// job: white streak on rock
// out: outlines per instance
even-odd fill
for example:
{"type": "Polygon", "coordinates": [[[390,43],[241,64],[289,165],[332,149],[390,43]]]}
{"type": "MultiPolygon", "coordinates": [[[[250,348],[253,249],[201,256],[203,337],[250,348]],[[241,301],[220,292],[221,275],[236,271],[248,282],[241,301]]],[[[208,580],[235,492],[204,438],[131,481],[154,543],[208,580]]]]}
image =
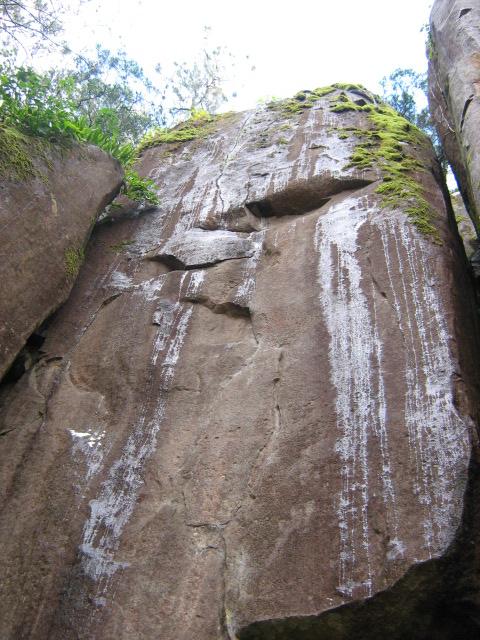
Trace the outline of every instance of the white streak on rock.
{"type": "MultiPolygon", "coordinates": [[[[88,483],[91,478],[100,470],[103,465],[104,458],[108,454],[109,448],[105,446],[104,440],[106,432],[99,424],[102,420],[99,416],[101,407],[104,401],[103,396],[99,402],[91,422],[86,428],[86,431],[79,432],[73,429],[68,429],[73,439],[72,454],[83,453],[87,467],[87,472],[84,480],[88,483]]],[[[108,412],[104,411],[104,415],[108,412]]]]}
{"type": "Polygon", "coordinates": [[[273,174],[272,179],[273,185],[273,189],[274,193],[278,193],[284,191],[288,186],[291,182],[291,179],[293,171],[293,163],[290,163],[289,165],[282,167],[277,168],[273,174]]]}
{"type": "Polygon", "coordinates": [[[242,283],[239,287],[234,302],[248,306],[253,296],[255,289],[255,277],[256,269],[262,254],[263,242],[266,234],[266,230],[262,230],[262,231],[251,234],[251,236],[253,247],[253,253],[252,257],[248,259],[244,270],[242,283]]]}
{"type": "Polygon", "coordinates": [[[379,337],[377,314],[377,296],[373,282],[372,284],[372,297],[374,308],[374,323],[373,327],[374,349],[374,359],[379,372],[378,381],[378,420],[372,420],[372,428],[375,434],[379,437],[382,463],[382,481],[388,534],[390,539],[387,556],[391,560],[403,555],[405,549],[403,543],[399,540],[397,508],[392,473],[392,466],[388,441],[387,422],[387,406],[382,368],[382,344],[379,337]]]}
{"type": "MultiPolygon", "coordinates": [[[[120,537],[135,507],[139,490],[143,484],[142,477],[146,462],[156,447],[156,437],[166,411],[166,393],[170,388],[193,308],[177,303],[173,305],[173,321],[160,325],[152,347],[151,362],[152,369],[151,388],[146,390],[146,402],[120,456],[112,465],[97,498],[89,503],[91,514],[84,526],[83,541],[80,547],[84,572],[97,583],[97,595],[105,595],[110,580],[118,569],[129,565],[115,561],[115,554],[118,548],[120,537]],[[165,353],[160,370],[160,385],[153,373],[161,350],[165,353]],[[147,422],[150,402],[155,402],[152,418],[147,422]]],[[[198,289],[203,276],[194,273],[188,286],[198,289]]],[[[182,276],[179,288],[179,297],[187,274],[182,276]]],[[[142,293],[141,288],[135,293],[142,293]]]]}
{"type": "Polygon", "coordinates": [[[296,179],[308,179],[312,173],[312,163],[308,153],[310,147],[315,133],[318,129],[317,118],[317,113],[315,109],[310,109],[307,120],[302,128],[302,132],[304,136],[304,140],[302,146],[297,162],[296,169],[296,179]]]}
{"type": "Polygon", "coordinates": [[[187,289],[187,296],[193,296],[197,294],[201,286],[204,281],[207,271],[204,269],[196,271],[192,271],[189,283],[187,289]]]}
{"type": "Polygon", "coordinates": [[[415,471],[414,490],[424,511],[423,529],[426,550],[432,556],[443,551],[451,541],[460,523],[462,501],[457,498],[464,493],[468,463],[469,441],[468,425],[458,414],[453,404],[452,383],[454,368],[449,349],[449,336],[442,308],[441,292],[435,282],[429,243],[414,235],[407,223],[389,221],[380,225],[390,281],[394,297],[398,323],[404,337],[406,356],[406,374],[407,392],[405,402],[405,413],[409,436],[411,458],[415,471]],[[402,286],[400,291],[396,291],[392,279],[392,269],[400,269],[402,286]],[[394,255],[389,257],[388,236],[394,239],[394,255]]]}
{"type": "Polygon", "coordinates": [[[114,288],[118,290],[127,290],[132,288],[133,284],[132,280],[125,274],[115,269],[111,275],[110,279],[107,286],[114,288]]]}
{"type": "Polygon", "coordinates": [[[320,296],[324,317],[330,336],[329,356],[332,382],[337,391],[335,406],[339,429],[342,433],[335,447],[341,458],[341,490],[338,502],[340,537],[339,591],[351,598],[358,587],[364,596],[371,595],[372,581],[369,552],[369,529],[367,513],[369,493],[368,437],[373,427],[382,429],[382,421],[385,415],[384,398],[380,400],[383,388],[382,371],[374,368],[374,359],[380,356],[367,300],[361,288],[362,275],[360,265],[356,258],[358,229],[366,222],[368,213],[355,199],[348,199],[318,219],[315,242],[319,255],[317,276],[321,289],[320,296]],[[357,560],[367,567],[367,575],[359,576],[356,567],[357,560]]]}

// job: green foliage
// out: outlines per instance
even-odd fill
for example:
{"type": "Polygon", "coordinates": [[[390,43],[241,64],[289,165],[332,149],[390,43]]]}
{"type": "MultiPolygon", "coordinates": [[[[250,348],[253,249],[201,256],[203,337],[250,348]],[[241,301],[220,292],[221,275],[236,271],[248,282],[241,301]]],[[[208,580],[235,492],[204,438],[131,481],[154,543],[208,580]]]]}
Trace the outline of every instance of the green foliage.
{"type": "Polygon", "coordinates": [[[16,129],[2,125],[0,128],[0,179],[8,179],[17,182],[26,182],[33,179],[36,174],[31,156],[32,148],[35,148],[35,141],[16,129]]]}
{"type": "Polygon", "coordinates": [[[134,157],[134,149],[132,143],[119,141],[116,115],[112,109],[104,109],[99,112],[96,126],[89,125],[85,116],[75,116],[75,106],[70,97],[71,82],[67,81],[62,85],[63,95],[55,92],[49,78],[38,74],[29,68],[6,68],[0,66],[0,170],[19,179],[26,179],[33,175],[33,165],[28,148],[33,139],[37,147],[42,143],[60,143],[66,145],[73,140],[81,142],[90,142],[103,149],[122,163],[126,168],[126,176],[123,193],[135,201],[145,205],[159,204],[159,200],[153,190],[151,181],[141,179],[130,167],[134,157]]]}
{"type": "Polygon", "coordinates": [[[59,92],[65,95],[65,86],[68,85],[68,99],[74,105],[76,115],[84,117],[89,127],[97,128],[107,135],[115,130],[119,142],[124,143],[128,141],[136,144],[148,129],[165,125],[165,117],[161,103],[162,93],[145,74],[136,61],[129,59],[124,51],[113,53],[97,44],[95,56],[88,58],[81,56],[75,57],[75,68],[51,72],[52,83],[59,92]]]}
{"type": "Polygon", "coordinates": [[[118,253],[122,253],[128,250],[129,246],[135,243],[137,241],[134,239],[127,239],[127,240],[120,241],[122,242],[112,245],[108,248],[108,253],[113,253],[117,254],[118,253]]]}
{"type": "Polygon", "coordinates": [[[68,128],[75,123],[71,110],[72,104],[61,97],[53,91],[49,79],[36,73],[30,68],[21,67],[15,68],[0,66],[0,118],[3,125],[17,128],[30,135],[40,136],[51,141],[57,141],[69,135],[68,128]]]}
{"type": "Polygon", "coordinates": [[[436,58],[437,54],[435,43],[431,32],[429,23],[425,23],[422,27],[420,31],[426,33],[427,37],[426,45],[426,49],[427,57],[430,59],[436,58]]]}
{"type": "Polygon", "coordinates": [[[137,173],[127,167],[124,185],[121,192],[129,198],[144,206],[151,206],[161,204],[154,190],[154,185],[153,181],[145,179],[139,177],[137,173]]]}

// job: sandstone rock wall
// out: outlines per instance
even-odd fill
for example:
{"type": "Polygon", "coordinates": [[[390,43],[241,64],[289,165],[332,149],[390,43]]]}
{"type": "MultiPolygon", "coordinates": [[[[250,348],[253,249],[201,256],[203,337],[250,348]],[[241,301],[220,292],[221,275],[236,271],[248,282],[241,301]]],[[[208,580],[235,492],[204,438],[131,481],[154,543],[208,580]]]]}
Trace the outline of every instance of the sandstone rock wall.
{"type": "MultiPolygon", "coordinates": [[[[402,124],[395,153],[427,203],[431,223],[421,225],[410,195],[385,206],[385,185],[395,183],[381,153],[374,164],[352,165],[350,159],[379,119],[390,117],[367,92],[351,86],[224,117],[198,129],[198,137],[148,148],[138,168],[156,182],[163,205],[147,213],[126,212],[94,232],[85,263],[71,295],[48,328],[42,360],[9,391],[0,419],[5,434],[0,455],[1,638],[159,638],[163,640],[249,638],[451,638],[475,632],[474,542],[477,441],[475,421],[476,325],[465,261],[451,211],[445,204],[433,148],[402,124]]],[[[374,145],[384,144],[379,128],[374,145]]]]}
{"type": "Polygon", "coordinates": [[[445,154],[456,176],[460,190],[478,233],[480,229],[480,136],[478,124],[480,119],[480,3],[476,0],[469,2],[462,0],[436,0],[433,6],[430,19],[429,66],[429,77],[428,81],[430,110],[445,154]]]}
{"type": "Polygon", "coordinates": [[[123,179],[123,170],[119,163],[98,148],[91,145],[76,145],[69,150],[51,147],[29,151],[33,154],[30,174],[19,179],[15,173],[4,176],[0,183],[0,380],[9,368],[32,333],[67,299],[82,260],[83,247],[98,216],[119,190],[123,179]]]}

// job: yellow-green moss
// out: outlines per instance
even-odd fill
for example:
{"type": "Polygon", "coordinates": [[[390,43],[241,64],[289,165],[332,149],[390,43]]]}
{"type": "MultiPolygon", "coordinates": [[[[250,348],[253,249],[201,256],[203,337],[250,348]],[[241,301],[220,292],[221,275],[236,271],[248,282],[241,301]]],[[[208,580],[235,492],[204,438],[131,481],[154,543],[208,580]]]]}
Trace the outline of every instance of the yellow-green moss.
{"type": "Polygon", "coordinates": [[[129,245],[136,243],[135,239],[127,239],[129,240],[124,240],[114,245],[110,245],[108,249],[108,253],[119,253],[124,252],[128,249],[129,245]]]}
{"type": "Polygon", "coordinates": [[[229,112],[213,116],[206,114],[200,117],[195,116],[186,121],[181,123],[170,129],[165,130],[159,129],[149,132],[142,138],[136,150],[136,156],[139,157],[146,149],[165,143],[169,144],[190,141],[199,138],[203,138],[214,133],[218,124],[228,119],[232,119],[236,114],[229,112]]]}
{"type": "Polygon", "coordinates": [[[371,129],[354,130],[350,127],[340,130],[340,134],[354,134],[364,138],[355,147],[345,168],[356,167],[362,169],[379,167],[383,174],[383,183],[375,190],[381,197],[381,206],[399,208],[408,214],[410,220],[422,234],[428,237],[437,244],[442,244],[439,235],[432,221],[436,216],[436,212],[423,196],[424,189],[414,176],[414,172],[425,171],[423,165],[412,157],[410,149],[429,145],[428,140],[422,132],[392,109],[384,105],[375,105],[357,106],[352,101],[334,104],[330,109],[335,112],[337,104],[346,104],[356,111],[369,111],[368,120],[372,125],[371,129]]]}
{"type": "Polygon", "coordinates": [[[337,83],[333,85],[318,88],[313,91],[303,91],[298,93],[292,98],[287,100],[272,102],[267,105],[267,108],[271,110],[280,111],[288,117],[298,114],[312,107],[320,98],[339,90],[356,91],[366,90],[362,85],[354,84],[337,83]]]}
{"type": "Polygon", "coordinates": [[[0,125],[0,180],[7,180],[15,182],[29,182],[38,177],[49,187],[50,182],[48,176],[42,172],[36,160],[41,160],[48,170],[54,170],[50,157],[53,148],[57,149],[63,156],[71,146],[71,143],[64,142],[54,145],[44,138],[29,136],[14,128],[0,125]]]}
{"type": "Polygon", "coordinates": [[[31,155],[32,145],[32,140],[27,136],[12,128],[2,126],[0,129],[0,178],[20,182],[26,182],[34,179],[36,173],[31,155]]]}
{"type": "Polygon", "coordinates": [[[84,249],[81,245],[79,246],[71,246],[65,250],[65,268],[67,276],[73,278],[77,276],[81,266],[82,266],[84,259],[84,249]]]}

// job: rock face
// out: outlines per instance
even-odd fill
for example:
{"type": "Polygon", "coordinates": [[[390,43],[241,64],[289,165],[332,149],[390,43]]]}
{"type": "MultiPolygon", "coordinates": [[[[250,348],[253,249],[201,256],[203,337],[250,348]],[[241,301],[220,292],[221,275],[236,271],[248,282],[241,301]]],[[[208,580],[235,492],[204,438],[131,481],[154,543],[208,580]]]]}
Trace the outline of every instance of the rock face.
{"type": "Polygon", "coordinates": [[[478,233],[480,229],[480,133],[478,125],[480,118],[480,3],[476,0],[469,2],[462,0],[436,0],[433,6],[430,19],[429,67],[429,77],[428,81],[430,110],[445,153],[454,172],[461,192],[478,233]]]}
{"type": "Polygon", "coordinates": [[[50,324],[43,347],[45,356],[8,391],[0,418],[2,431],[0,544],[1,584],[0,637],[5,638],[159,638],[163,640],[249,638],[440,638],[475,637],[475,512],[477,450],[475,388],[477,354],[474,305],[463,252],[450,207],[445,204],[433,148],[357,86],[315,92],[250,112],[222,116],[185,136],[146,150],[137,168],[156,182],[163,205],[145,213],[127,212],[94,231],[84,266],[69,299],[50,324]],[[391,199],[395,161],[410,169],[401,199],[391,199]]]}
{"type": "MultiPolygon", "coordinates": [[[[123,180],[123,170],[120,164],[96,147],[75,145],[68,151],[48,149],[48,156],[39,153],[33,159],[31,174],[24,180],[8,179],[0,180],[0,380],[31,335],[67,298],[70,292],[83,256],[83,246],[97,217],[118,191],[123,180]]],[[[31,347],[35,348],[41,338],[33,338],[31,347]]]]}

